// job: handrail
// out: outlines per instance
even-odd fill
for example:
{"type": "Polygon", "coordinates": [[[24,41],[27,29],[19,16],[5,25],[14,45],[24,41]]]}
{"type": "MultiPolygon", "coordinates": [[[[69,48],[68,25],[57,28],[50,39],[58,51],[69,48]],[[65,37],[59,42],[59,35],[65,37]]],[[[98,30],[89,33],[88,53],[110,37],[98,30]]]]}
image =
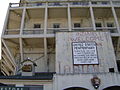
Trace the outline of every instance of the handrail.
{"type": "Polygon", "coordinates": [[[43,34],[44,32],[44,30],[37,30],[31,29],[33,30],[23,30],[23,34],[43,34]]]}
{"type": "Polygon", "coordinates": [[[5,34],[4,32],[5,35],[15,34],[19,34],[20,33],[20,29],[9,29],[5,30],[5,34]]]}
{"type": "MultiPolygon", "coordinates": [[[[32,6],[30,7],[35,6],[45,6],[46,4],[44,3],[48,2],[48,6],[67,6],[69,4],[75,6],[73,5],[77,5],[84,6],[89,5],[89,0],[86,1],[80,0],[75,1],[77,0],[68,0],[70,1],[66,0],[49,0],[45,1],[47,0],[42,1],[42,0],[38,2],[34,2],[22,3],[10,3],[10,7],[27,7],[32,6]]],[[[103,1],[99,1],[95,0],[97,1],[91,1],[91,5],[102,5],[107,6],[105,5],[110,5],[110,1],[108,0],[103,1]]],[[[118,1],[112,1],[113,5],[120,5],[120,0],[118,1]],[[119,2],[118,4],[117,2],[118,2],[119,2]]]]}

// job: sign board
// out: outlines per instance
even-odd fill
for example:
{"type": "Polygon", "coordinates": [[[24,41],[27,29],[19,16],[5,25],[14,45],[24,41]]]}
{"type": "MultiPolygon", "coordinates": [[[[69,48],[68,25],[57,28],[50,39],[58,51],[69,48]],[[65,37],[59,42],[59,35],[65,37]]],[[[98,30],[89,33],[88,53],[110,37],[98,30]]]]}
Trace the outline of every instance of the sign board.
{"type": "Polygon", "coordinates": [[[73,54],[73,58],[74,64],[98,64],[98,60],[97,53],[96,43],[94,42],[73,42],[72,44],[73,54]]]}
{"type": "Polygon", "coordinates": [[[32,72],[32,65],[30,63],[29,65],[25,65],[22,67],[22,71],[25,72],[32,72]]]}
{"type": "Polygon", "coordinates": [[[25,87],[0,87],[0,90],[29,90],[29,88],[25,87]]]}

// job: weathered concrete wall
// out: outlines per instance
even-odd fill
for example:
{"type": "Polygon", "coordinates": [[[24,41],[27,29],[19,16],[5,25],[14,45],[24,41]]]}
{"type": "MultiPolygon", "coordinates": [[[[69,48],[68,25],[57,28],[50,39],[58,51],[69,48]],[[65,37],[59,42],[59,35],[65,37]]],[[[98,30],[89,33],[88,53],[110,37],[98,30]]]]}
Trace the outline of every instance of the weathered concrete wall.
{"type": "Polygon", "coordinates": [[[115,27],[114,18],[95,18],[95,20],[97,23],[101,23],[102,25],[102,27],[107,27],[107,23],[113,23],[115,27]]]}
{"type": "MultiPolygon", "coordinates": [[[[55,54],[53,51],[52,53],[50,52],[47,56],[48,63],[47,61],[46,61],[44,57],[45,57],[44,54],[44,48],[36,48],[30,47],[32,48],[28,47],[30,48],[24,48],[24,54],[23,52],[24,56],[24,60],[28,58],[29,58],[37,64],[37,66],[35,68],[35,72],[48,72],[48,68],[49,68],[49,72],[55,72],[55,54]]],[[[15,59],[16,59],[16,62],[18,66],[18,69],[22,68],[20,66],[21,61],[20,60],[20,56],[19,51],[18,53],[15,59]]]]}
{"type": "Polygon", "coordinates": [[[114,68],[115,72],[117,72],[117,67],[115,57],[114,50],[113,48],[111,39],[110,34],[109,32],[58,32],[56,35],[56,72],[59,73],[63,74],[64,73],[86,73],[103,72],[109,72],[109,68],[114,68]],[[97,65],[98,64],[90,65],[73,65],[72,48],[72,43],[75,42],[95,42],[97,45],[98,58],[99,64],[97,65]]]}
{"type": "MultiPolygon", "coordinates": [[[[77,75],[71,74],[68,74],[64,75],[56,75],[55,78],[56,78],[54,84],[55,82],[55,86],[53,90],[62,90],[72,87],[80,87],[90,90],[96,90],[92,85],[91,80],[93,78],[94,74],[75,74],[77,75]]],[[[112,86],[120,86],[120,74],[114,73],[102,73],[100,74],[96,74],[99,78],[101,81],[101,83],[98,89],[97,90],[103,90],[105,88],[112,86]]]]}
{"type": "Polygon", "coordinates": [[[35,67],[35,72],[47,72],[47,69],[48,67],[50,72],[55,72],[55,54],[53,53],[48,54],[47,60],[49,61],[48,65],[47,62],[44,58],[44,49],[42,48],[35,48],[29,49],[31,48],[25,48],[24,51],[25,55],[24,53],[24,58],[27,58],[28,57],[38,65],[35,67]]]}
{"type": "Polygon", "coordinates": [[[31,20],[27,20],[25,23],[25,27],[23,28],[27,29],[31,29],[34,28],[34,24],[41,24],[41,28],[44,28],[44,19],[29,19],[31,20]]]}
{"type": "MultiPolygon", "coordinates": [[[[68,25],[67,20],[68,22],[67,18],[61,18],[55,19],[57,18],[51,18],[53,19],[48,19],[48,26],[46,27],[51,28],[53,28],[53,24],[55,23],[59,23],[60,24],[60,28],[68,28],[68,25]]],[[[70,20],[72,20],[72,27],[74,27],[74,23],[80,23],[81,25],[81,27],[92,27],[91,20],[91,18],[83,18],[85,17],[81,18],[74,18],[74,17],[70,20]]],[[[23,28],[28,29],[34,28],[34,24],[41,24],[41,28],[44,28],[44,19],[31,19],[25,22],[25,27],[23,28]]],[[[107,27],[107,23],[109,22],[110,23],[114,23],[114,19],[112,18],[103,18],[105,19],[101,18],[101,19],[96,18],[95,20],[97,20],[95,21],[101,23],[103,27],[107,27]]]]}
{"type": "Polygon", "coordinates": [[[68,28],[67,18],[51,18],[53,19],[48,19],[48,28],[53,28],[53,24],[57,23],[60,24],[60,28],[68,28]]]}
{"type": "Polygon", "coordinates": [[[92,27],[91,20],[90,18],[74,18],[73,16],[72,21],[72,27],[74,27],[74,23],[80,23],[81,25],[81,27],[92,27]]]}
{"type": "MultiPolygon", "coordinates": [[[[20,29],[21,19],[21,17],[15,14],[14,11],[11,10],[9,16],[8,22],[7,29],[20,29]]],[[[21,10],[22,12],[22,9],[21,10]]],[[[19,9],[19,11],[20,11],[20,10],[19,9]]]]}

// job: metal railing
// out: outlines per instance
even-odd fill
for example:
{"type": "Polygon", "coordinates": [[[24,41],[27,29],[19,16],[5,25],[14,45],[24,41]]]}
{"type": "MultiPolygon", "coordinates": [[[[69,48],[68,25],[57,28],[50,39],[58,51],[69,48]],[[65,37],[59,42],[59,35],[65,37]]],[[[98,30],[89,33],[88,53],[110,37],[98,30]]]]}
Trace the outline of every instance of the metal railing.
{"type": "Polygon", "coordinates": [[[45,6],[45,3],[28,3],[27,2],[26,7],[30,7],[41,6],[45,6]]]}
{"type": "Polygon", "coordinates": [[[117,28],[115,27],[96,27],[96,30],[101,31],[109,31],[111,33],[118,33],[117,28]]]}
{"type": "Polygon", "coordinates": [[[23,29],[23,34],[27,34],[25,35],[30,34],[43,34],[44,33],[44,29],[25,29],[24,31],[23,29]]]}
{"type": "Polygon", "coordinates": [[[57,2],[55,3],[48,3],[48,6],[67,6],[69,4],[67,3],[61,3],[57,2]]]}
{"type": "MultiPolygon", "coordinates": [[[[23,32],[24,35],[35,34],[44,34],[44,29],[38,28],[40,29],[24,29],[23,32]]],[[[96,30],[99,31],[108,31],[112,33],[118,33],[118,32],[116,27],[96,27],[96,30]]],[[[47,34],[55,34],[55,32],[59,32],[68,31],[70,30],[67,28],[48,28],[47,30],[47,34]]],[[[9,29],[5,30],[5,33],[3,34],[8,35],[16,35],[20,34],[20,30],[18,29],[9,29]]],[[[82,27],[78,28],[72,28],[72,31],[88,31],[93,30],[93,27],[82,27]]]]}
{"type": "Polygon", "coordinates": [[[47,34],[54,34],[56,32],[68,31],[68,29],[66,28],[48,28],[47,30],[47,34]]]}
{"type": "Polygon", "coordinates": [[[120,7],[120,1],[113,1],[113,5],[119,5],[120,7]]]}
{"type": "Polygon", "coordinates": [[[26,6],[25,5],[24,3],[10,3],[9,6],[13,8],[22,7],[26,6]]]}
{"type": "Polygon", "coordinates": [[[30,7],[41,6],[45,6],[45,3],[10,3],[10,7],[14,8],[17,7],[15,8],[20,7],[30,7]]]}
{"type": "Polygon", "coordinates": [[[3,34],[8,35],[15,35],[20,33],[20,29],[9,29],[5,30],[5,33],[3,34]]]}
{"type": "Polygon", "coordinates": [[[84,6],[89,5],[89,2],[85,1],[82,1],[78,2],[71,2],[70,5],[77,6],[75,5],[79,6],[77,5],[81,6],[84,6]]]}
{"type": "MultiPolygon", "coordinates": [[[[59,6],[57,7],[63,6],[67,6],[69,4],[73,6],[77,6],[75,5],[80,6],[85,6],[89,5],[89,1],[73,1],[67,2],[69,1],[63,1],[65,2],[59,0],[59,1],[54,2],[56,1],[53,2],[51,1],[52,2],[48,2],[48,6],[59,6]]],[[[46,5],[45,2],[41,2],[35,3],[32,2],[28,3],[10,3],[10,7],[14,8],[15,7],[28,7],[41,6],[45,6],[46,5]]],[[[99,1],[95,0],[97,1],[91,1],[91,4],[94,5],[101,5],[99,6],[103,5],[102,6],[110,5],[110,1],[106,0],[107,1],[99,1]]],[[[118,5],[116,6],[120,5],[120,1],[112,1],[113,3],[113,5],[118,5]]]]}
{"type": "Polygon", "coordinates": [[[108,1],[92,1],[91,4],[94,5],[105,5],[103,6],[107,5],[110,5],[110,2],[108,1]]]}
{"type": "Polygon", "coordinates": [[[78,28],[72,28],[72,31],[86,31],[93,30],[93,27],[82,27],[78,28]]]}

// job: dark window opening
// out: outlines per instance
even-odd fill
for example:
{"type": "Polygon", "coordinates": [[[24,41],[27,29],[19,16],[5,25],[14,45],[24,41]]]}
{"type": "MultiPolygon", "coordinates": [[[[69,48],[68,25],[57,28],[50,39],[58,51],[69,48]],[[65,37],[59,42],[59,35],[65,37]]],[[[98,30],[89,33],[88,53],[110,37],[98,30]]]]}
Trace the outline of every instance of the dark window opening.
{"type": "MultiPolygon", "coordinates": [[[[114,23],[107,23],[107,27],[114,27],[114,23]]],[[[109,29],[110,32],[113,33],[116,31],[113,29],[109,29]]]]}
{"type": "Polygon", "coordinates": [[[101,3],[104,5],[108,4],[108,2],[104,1],[101,3]]]}
{"type": "Polygon", "coordinates": [[[109,72],[115,72],[114,69],[115,68],[109,68],[109,72]]]}
{"type": "Polygon", "coordinates": [[[34,28],[41,28],[41,25],[39,24],[34,24],[34,28]]]}
{"type": "Polygon", "coordinates": [[[43,4],[41,3],[37,3],[37,6],[41,6],[43,4]]]}
{"type": "Polygon", "coordinates": [[[97,2],[92,2],[92,4],[97,4],[97,2]]]}
{"type": "Polygon", "coordinates": [[[102,27],[102,24],[100,23],[95,23],[96,27],[102,27]]]}
{"type": "Polygon", "coordinates": [[[59,6],[61,4],[59,2],[55,2],[54,4],[55,6],[59,6]]]}
{"type": "Polygon", "coordinates": [[[120,61],[117,60],[117,66],[119,73],[120,71],[120,61]]]}
{"type": "Polygon", "coordinates": [[[81,87],[70,87],[72,88],[63,89],[66,90],[89,90],[81,87]]]}
{"type": "Polygon", "coordinates": [[[107,23],[107,27],[114,27],[114,23],[107,23]]]}
{"type": "Polygon", "coordinates": [[[80,28],[81,24],[80,26],[80,23],[74,23],[74,28],[80,28]]]}
{"type": "Polygon", "coordinates": [[[73,2],[73,5],[79,5],[81,3],[77,2],[73,2]]]}
{"type": "Polygon", "coordinates": [[[60,28],[60,24],[53,24],[53,28],[60,28]]]}

